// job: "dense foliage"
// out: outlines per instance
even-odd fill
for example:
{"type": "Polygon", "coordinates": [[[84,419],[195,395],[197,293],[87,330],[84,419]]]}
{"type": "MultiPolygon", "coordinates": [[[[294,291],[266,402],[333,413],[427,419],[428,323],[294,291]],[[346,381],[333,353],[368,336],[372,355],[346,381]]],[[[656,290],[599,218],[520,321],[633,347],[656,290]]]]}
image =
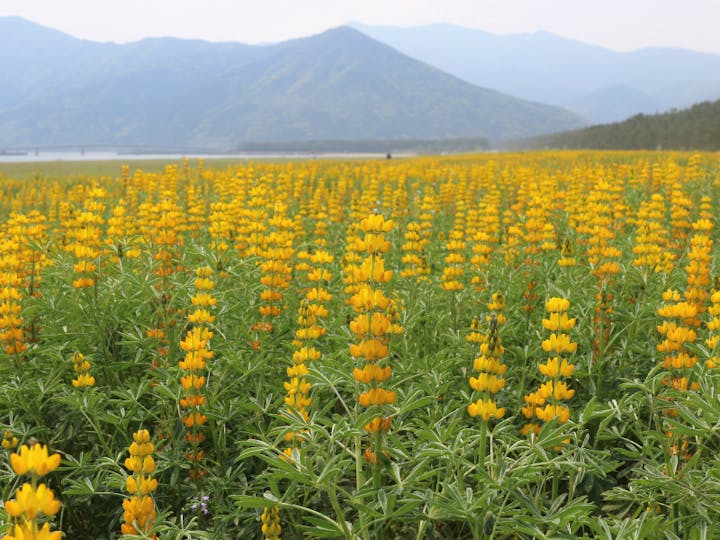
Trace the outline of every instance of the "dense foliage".
{"type": "Polygon", "coordinates": [[[622,122],[604,125],[598,125],[575,131],[539,137],[519,143],[519,146],[534,148],[550,147],[555,148],[617,149],[636,150],[672,149],[681,150],[692,149],[714,151],[720,150],[720,100],[710,102],[702,102],[684,110],[677,110],[655,115],[636,115],[622,122]]]}
{"type": "Polygon", "coordinates": [[[201,162],[150,173],[125,167],[114,176],[0,178],[0,203],[5,219],[0,229],[0,433],[0,530],[11,538],[33,529],[46,538],[119,538],[122,534],[166,538],[716,538],[720,513],[720,375],[716,350],[720,335],[720,282],[716,278],[717,207],[720,200],[720,162],[714,154],[564,152],[367,161],[255,162],[215,169],[201,162]]]}

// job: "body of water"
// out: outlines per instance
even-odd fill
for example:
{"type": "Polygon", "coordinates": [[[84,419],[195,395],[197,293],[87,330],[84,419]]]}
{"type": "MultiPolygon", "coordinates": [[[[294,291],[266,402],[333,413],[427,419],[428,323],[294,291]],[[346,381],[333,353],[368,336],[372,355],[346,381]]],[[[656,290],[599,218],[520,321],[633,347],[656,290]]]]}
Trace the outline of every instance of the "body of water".
{"type": "Polygon", "coordinates": [[[107,152],[29,152],[25,154],[0,154],[0,163],[45,162],[68,161],[106,161],[110,160],[121,161],[153,160],[176,161],[183,158],[195,159],[199,158],[214,159],[303,159],[326,158],[348,158],[359,157],[380,158],[386,155],[377,153],[315,153],[309,152],[287,153],[249,153],[227,154],[139,154],[107,152]]]}
{"type": "Polygon", "coordinates": [[[106,152],[29,152],[25,154],[14,154],[0,155],[0,162],[43,162],[66,161],[106,161],[110,160],[123,161],[152,160],[161,160],[174,161],[186,157],[190,159],[205,158],[215,158],[248,159],[262,157],[300,157],[309,158],[310,154],[297,155],[283,154],[214,154],[210,155],[198,154],[155,154],[145,153],[141,154],[106,152]]]}

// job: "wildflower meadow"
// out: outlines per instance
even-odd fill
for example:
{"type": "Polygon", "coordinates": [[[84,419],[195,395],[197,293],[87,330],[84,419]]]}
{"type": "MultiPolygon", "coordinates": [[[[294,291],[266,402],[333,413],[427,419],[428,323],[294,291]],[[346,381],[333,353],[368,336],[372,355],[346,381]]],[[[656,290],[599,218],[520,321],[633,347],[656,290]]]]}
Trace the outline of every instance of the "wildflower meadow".
{"type": "Polygon", "coordinates": [[[574,151],[384,159],[255,161],[219,166],[211,160],[186,160],[153,173],[118,164],[112,174],[0,175],[0,535],[4,539],[284,539],[720,538],[720,277],[716,247],[720,201],[720,154],[702,153],[574,151]]]}

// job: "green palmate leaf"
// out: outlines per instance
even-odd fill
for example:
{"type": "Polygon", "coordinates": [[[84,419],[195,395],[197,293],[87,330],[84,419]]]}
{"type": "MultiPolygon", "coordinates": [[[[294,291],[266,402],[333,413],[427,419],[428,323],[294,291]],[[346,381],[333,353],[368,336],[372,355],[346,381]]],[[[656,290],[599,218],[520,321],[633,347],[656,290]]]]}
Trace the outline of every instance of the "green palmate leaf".
{"type": "Polygon", "coordinates": [[[235,504],[239,508],[264,508],[277,502],[276,498],[270,494],[267,494],[262,497],[258,496],[244,495],[232,495],[231,497],[235,504]]]}
{"type": "Polygon", "coordinates": [[[325,519],[310,516],[305,518],[305,520],[312,525],[310,526],[299,525],[298,529],[302,531],[308,538],[341,538],[345,536],[344,532],[337,523],[329,519],[325,519]]]}
{"type": "Polygon", "coordinates": [[[70,481],[67,485],[63,487],[63,494],[68,495],[89,496],[93,495],[98,491],[90,478],[85,478],[78,481],[70,481]]]}
{"type": "Polygon", "coordinates": [[[596,399],[592,398],[578,414],[577,419],[577,424],[582,425],[597,419],[601,419],[601,422],[605,420],[611,415],[613,411],[612,407],[610,407],[601,403],[596,399]]]}
{"type": "Polygon", "coordinates": [[[435,402],[435,398],[427,396],[423,396],[419,390],[411,394],[401,395],[399,399],[400,406],[397,412],[398,415],[406,415],[417,409],[427,406],[435,402]]]}

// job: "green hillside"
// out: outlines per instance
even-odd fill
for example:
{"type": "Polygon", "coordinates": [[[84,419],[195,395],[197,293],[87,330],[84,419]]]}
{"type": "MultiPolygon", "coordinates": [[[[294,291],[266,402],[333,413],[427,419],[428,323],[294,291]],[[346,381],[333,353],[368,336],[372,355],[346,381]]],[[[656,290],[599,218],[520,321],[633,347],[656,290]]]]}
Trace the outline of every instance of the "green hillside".
{"type": "Polygon", "coordinates": [[[720,150],[720,100],[710,102],[703,102],[695,105],[688,109],[653,115],[637,115],[623,122],[594,126],[579,130],[532,138],[507,144],[511,147],[528,149],[534,148],[613,149],[666,149],[689,150],[720,150]]]}

